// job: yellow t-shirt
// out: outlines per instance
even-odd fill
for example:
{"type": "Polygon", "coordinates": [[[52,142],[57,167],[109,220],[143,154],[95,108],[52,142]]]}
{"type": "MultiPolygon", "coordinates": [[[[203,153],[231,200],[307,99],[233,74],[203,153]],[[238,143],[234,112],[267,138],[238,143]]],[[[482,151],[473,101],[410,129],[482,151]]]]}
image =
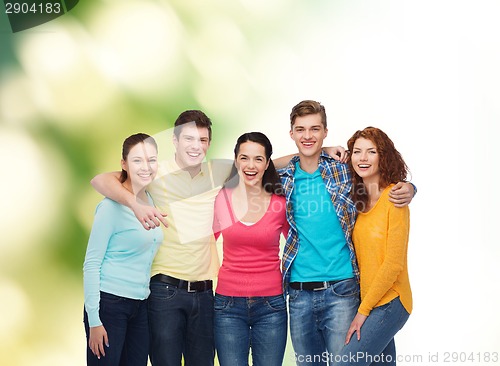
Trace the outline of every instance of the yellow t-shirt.
{"type": "Polygon", "coordinates": [[[410,221],[409,207],[397,208],[389,200],[388,194],[393,185],[389,185],[382,193],[380,198],[372,209],[365,213],[359,213],[356,222],[353,233],[353,240],[360,273],[361,302],[358,312],[368,316],[373,308],[386,304],[399,296],[402,304],[409,314],[412,310],[412,295],[409,280],[407,264],[407,255],[410,221]]]}
{"type": "Polygon", "coordinates": [[[164,239],[153,262],[151,274],[153,276],[160,273],[184,280],[193,281],[212,279],[216,276],[219,266],[219,260],[212,230],[214,206],[215,198],[229,174],[231,167],[231,160],[215,160],[201,164],[201,171],[193,178],[188,172],[179,168],[175,161],[171,160],[159,168],[157,178],[148,186],[148,190],[152,197],[157,208],[162,212],[167,214],[168,228],[163,227],[164,233],[164,239]]]}

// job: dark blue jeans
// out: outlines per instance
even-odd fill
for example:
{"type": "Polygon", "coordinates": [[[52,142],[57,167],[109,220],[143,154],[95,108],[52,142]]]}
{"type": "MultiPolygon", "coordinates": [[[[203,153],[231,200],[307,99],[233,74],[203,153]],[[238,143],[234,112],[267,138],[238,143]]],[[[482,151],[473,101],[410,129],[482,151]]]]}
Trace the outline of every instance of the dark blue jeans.
{"type": "Polygon", "coordinates": [[[387,304],[374,308],[364,323],[361,328],[361,338],[358,342],[356,332],[348,344],[343,348],[340,356],[338,357],[336,365],[344,366],[353,365],[392,366],[396,365],[396,352],[394,338],[395,334],[401,329],[410,316],[401,303],[398,296],[387,304]]]}
{"type": "Polygon", "coordinates": [[[88,343],[90,333],[87,314],[84,310],[84,323],[87,339],[87,366],[147,366],[149,343],[147,300],[137,300],[126,298],[103,292],[100,292],[100,306],[99,315],[108,336],[109,343],[109,347],[105,347],[105,356],[98,359],[89,348],[88,343]]]}
{"type": "Polygon", "coordinates": [[[182,357],[184,357],[184,366],[213,366],[215,353],[213,330],[213,294],[212,290],[200,292],[191,292],[160,282],[151,281],[150,286],[151,292],[148,302],[148,311],[150,326],[150,337],[151,341],[150,352],[150,360],[153,366],[180,366],[182,357]]]}
{"type": "Polygon", "coordinates": [[[214,329],[217,354],[220,366],[248,366],[249,354],[249,349],[252,349],[253,366],[282,366],[287,336],[287,314],[285,298],[281,295],[268,297],[229,297],[216,294],[215,299],[215,314],[214,329]]]}

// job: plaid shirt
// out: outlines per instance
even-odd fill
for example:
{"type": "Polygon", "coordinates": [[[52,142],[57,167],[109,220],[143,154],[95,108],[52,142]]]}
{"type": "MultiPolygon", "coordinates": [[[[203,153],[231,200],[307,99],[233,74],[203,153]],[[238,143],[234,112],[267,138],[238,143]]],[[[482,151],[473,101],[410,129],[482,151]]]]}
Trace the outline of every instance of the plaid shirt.
{"type": "MultiPolygon", "coordinates": [[[[356,220],[357,212],[353,201],[351,197],[351,191],[352,185],[351,176],[347,165],[338,162],[322,151],[319,160],[319,169],[327,190],[331,197],[332,202],[343,231],[349,250],[354,273],[359,282],[359,270],[357,264],[352,238],[352,231],[356,220]]],[[[295,223],[292,204],[292,195],[294,184],[295,164],[299,161],[299,157],[295,156],[286,167],[277,171],[280,175],[285,193],[287,206],[287,219],[290,226],[283,254],[282,267],[284,289],[287,291],[287,286],[290,281],[290,270],[292,263],[296,256],[299,248],[299,240],[296,223],[295,223]]]]}

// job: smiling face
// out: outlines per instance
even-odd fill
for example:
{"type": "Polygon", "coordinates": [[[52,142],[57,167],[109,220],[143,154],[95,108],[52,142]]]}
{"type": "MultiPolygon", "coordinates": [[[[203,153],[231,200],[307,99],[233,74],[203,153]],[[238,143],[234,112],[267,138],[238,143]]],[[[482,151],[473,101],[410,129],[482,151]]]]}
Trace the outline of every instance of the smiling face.
{"type": "Polygon", "coordinates": [[[323,142],[327,135],[327,131],[322,122],[321,116],[318,112],[317,114],[312,114],[296,117],[289,135],[291,136],[299,150],[299,155],[303,158],[317,158],[321,153],[323,142]]]}
{"type": "Polygon", "coordinates": [[[126,159],[121,161],[122,169],[127,172],[127,179],[135,189],[139,190],[147,186],[155,177],[158,169],[157,156],[157,149],[153,144],[146,142],[142,142],[136,144],[130,149],[126,159]]]}
{"type": "Polygon", "coordinates": [[[269,160],[266,159],[266,152],[264,146],[255,142],[249,141],[243,143],[239,146],[239,150],[236,157],[235,163],[241,183],[243,183],[247,186],[261,186],[263,177],[264,174],[269,165],[269,160]]]}
{"type": "Polygon", "coordinates": [[[356,173],[362,178],[365,183],[368,181],[379,183],[380,174],[379,165],[379,154],[375,145],[371,140],[359,137],[354,143],[351,159],[352,165],[356,173]]]}
{"type": "Polygon", "coordinates": [[[210,145],[209,130],[204,127],[197,127],[195,123],[184,124],[178,136],[173,136],[173,142],[176,149],[176,154],[175,159],[178,165],[182,169],[196,168],[200,166],[210,145]]]}

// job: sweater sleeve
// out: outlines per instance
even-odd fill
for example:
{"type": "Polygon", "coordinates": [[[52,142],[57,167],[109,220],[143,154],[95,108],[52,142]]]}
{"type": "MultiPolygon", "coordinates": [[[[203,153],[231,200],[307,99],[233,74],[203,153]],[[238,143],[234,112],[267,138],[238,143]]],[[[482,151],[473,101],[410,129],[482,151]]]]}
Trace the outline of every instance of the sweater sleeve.
{"type": "Polygon", "coordinates": [[[406,259],[409,233],[409,207],[397,208],[392,204],[388,204],[389,208],[388,217],[388,229],[386,243],[386,249],[384,259],[375,276],[369,289],[363,299],[358,310],[362,314],[368,316],[371,311],[382,298],[392,287],[396,281],[399,275],[404,269],[406,259]]]}
{"type": "Polygon", "coordinates": [[[112,219],[116,214],[116,210],[113,209],[113,201],[104,200],[97,205],[93,224],[89,239],[83,268],[84,276],[84,295],[85,309],[87,313],[90,327],[102,325],[99,315],[100,289],[100,280],[101,268],[109,242],[114,230],[112,223],[112,219]]]}

